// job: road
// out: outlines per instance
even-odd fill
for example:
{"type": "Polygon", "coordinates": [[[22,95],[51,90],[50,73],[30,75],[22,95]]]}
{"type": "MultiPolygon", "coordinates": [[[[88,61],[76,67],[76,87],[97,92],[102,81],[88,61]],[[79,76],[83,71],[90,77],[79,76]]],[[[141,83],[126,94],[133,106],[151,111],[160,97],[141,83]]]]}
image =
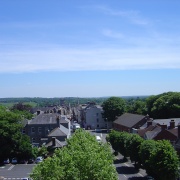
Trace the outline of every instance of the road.
{"type": "Polygon", "coordinates": [[[14,179],[12,180],[16,180],[20,179],[19,180],[25,177],[29,177],[30,173],[31,173],[33,168],[36,165],[34,164],[18,164],[14,165],[10,164],[8,164],[4,166],[0,166],[0,176],[3,176],[4,178],[4,180],[9,180],[14,179]]]}
{"type": "Polygon", "coordinates": [[[123,161],[123,157],[120,155],[118,155],[116,161],[115,159],[114,164],[116,168],[116,170],[118,173],[119,180],[146,180],[146,175],[147,177],[146,171],[142,169],[137,170],[131,162],[132,161],[128,160],[125,162],[123,161]]]}

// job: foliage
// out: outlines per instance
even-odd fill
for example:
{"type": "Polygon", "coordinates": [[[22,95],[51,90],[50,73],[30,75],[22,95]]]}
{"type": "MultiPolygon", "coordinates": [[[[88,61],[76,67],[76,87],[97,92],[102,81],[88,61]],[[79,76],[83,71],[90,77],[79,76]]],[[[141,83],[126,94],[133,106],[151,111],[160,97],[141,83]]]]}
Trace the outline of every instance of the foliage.
{"type": "Polygon", "coordinates": [[[139,152],[140,146],[143,141],[143,140],[139,135],[135,134],[129,134],[126,138],[125,144],[126,150],[132,162],[133,161],[134,161],[136,165],[137,162],[140,162],[139,152]]]}
{"type": "Polygon", "coordinates": [[[125,103],[124,99],[117,97],[110,97],[110,98],[103,102],[102,107],[103,107],[103,111],[104,111],[102,115],[103,115],[104,118],[108,121],[113,121],[117,118],[115,117],[122,115],[125,111],[126,104],[125,103]]]}
{"type": "Polygon", "coordinates": [[[60,179],[67,180],[71,179],[74,180],[112,180],[117,179],[117,173],[113,164],[113,158],[111,153],[110,148],[107,144],[101,144],[96,141],[95,137],[91,135],[87,132],[81,129],[78,129],[71,138],[67,140],[67,146],[61,149],[56,150],[54,156],[48,158],[43,162],[39,165],[35,167],[31,176],[35,180],[44,180],[44,179],[48,180],[52,179],[53,180],[62,180],[60,179]]]}
{"type": "Polygon", "coordinates": [[[165,140],[161,140],[163,141],[158,141],[157,149],[156,147],[154,150],[151,154],[148,162],[152,170],[152,175],[156,178],[154,179],[165,180],[173,180],[177,178],[178,176],[178,174],[179,160],[176,152],[172,146],[169,141],[165,140]]]}
{"type": "Polygon", "coordinates": [[[28,119],[30,119],[34,116],[29,112],[32,107],[28,104],[18,103],[16,105],[15,103],[11,109],[11,111],[12,111],[17,114],[21,114],[22,117],[28,119]]]}
{"type": "Polygon", "coordinates": [[[43,145],[43,146],[38,149],[38,156],[43,156],[45,158],[47,156],[48,152],[47,147],[43,145]]]}
{"type": "Polygon", "coordinates": [[[113,149],[117,152],[118,152],[124,156],[124,158],[128,157],[128,153],[126,147],[126,139],[131,135],[128,133],[124,132],[120,132],[112,130],[108,135],[108,139],[107,137],[108,143],[109,141],[113,149]]]}
{"type": "Polygon", "coordinates": [[[140,146],[139,152],[140,160],[142,164],[142,166],[146,169],[147,173],[151,174],[151,170],[152,171],[150,166],[149,164],[149,160],[152,152],[156,150],[158,143],[157,141],[151,140],[146,140],[142,142],[140,146]]]}
{"type": "Polygon", "coordinates": [[[129,134],[125,132],[110,131],[112,132],[109,134],[107,139],[111,144],[113,148],[114,149],[119,152],[123,152],[126,151],[126,156],[130,156],[131,161],[135,161],[135,166],[137,161],[138,165],[142,164],[148,174],[154,177],[159,180],[175,180],[178,176],[179,159],[177,154],[170,142],[166,140],[159,141],[149,140],[144,140],[139,136],[136,134],[129,134]],[[123,149],[123,151],[120,150],[123,149]]]}
{"type": "Polygon", "coordinates": [[[162,119],[165,118],[175,118],[180,117],[180,93],[178,92],[169,92],[161,94],[160,94],[156,96],[152,96],[148,98],[146,102],[147,106],[147,112],[151,117],[156,118],[162,119]]]}
{"type": "Polygon", "coordinates": [[[29,138],[21,133],[22,128],[22,124],[21,122],[22,117],[21,114],[12,112],[5,108],[0,106],[0,150],[0,161],[1,161],[5,158],[15,156],[21,156],[26,157],[31,155],[32,146],[31,146],[29,138]]]}
{"type": "Polygon", "coordinates": [[[146,112],[146,104],[144,100],[134,100],[136,101],[132,101],[129,105],[129,103],[127,104],[127,108],[126,108],[128,113],[139,114],[144,115],[146,112]]]}

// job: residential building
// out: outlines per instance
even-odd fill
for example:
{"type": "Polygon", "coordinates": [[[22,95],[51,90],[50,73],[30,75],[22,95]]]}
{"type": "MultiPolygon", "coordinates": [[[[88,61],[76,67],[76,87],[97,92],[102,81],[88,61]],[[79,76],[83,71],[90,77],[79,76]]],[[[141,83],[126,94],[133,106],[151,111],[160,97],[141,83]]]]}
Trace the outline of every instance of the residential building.
{"type": "MultiPolygon", "coordinates": [[[[103,117],[102,116],[103,109],[102,108],[100,105],[96,105],[95,103],[91,102],[92,103],[88,103],[86,106],[82,106],[81,117],[81,121],[82,127],[83,127],[87,129],[92,129],[107,128],[107,123],[103,117]]],[[[113,124],[109,123],[109,127],[112,127],[112,125],[113,124]]]]}
{"type": "Polygon", "coordinates": [[[144,115],[133,114],[129,113],[124,113],[124,114],[118,117],[117,118],[113,123],[113,129],[118,131],[122,131],[131,132],[134,130],[132,129],[138,129],[143,125],[150,119],[148,115],[144,116],[144,115]]]}
{"type": "Polygon", "coordinates": [[[66,115],[61,115],[57,113],[53,113],[53,112],[51,113],[45,113],[37,115],[34,119],[28,121],[28,122],[25,127],[27,134],[30,138],[33,145],[38,146],[48,143],[54,135],[57,139],[62,140],[64,141],[67,137],[68,139],[70,135],[70,122],[67,118],[66,115]],[[62,133],[60,133],[58,134],[57,131],[62,133]],[[57,133],[55,134],[57,135],[53,134],[53,133],[57,133]]]}

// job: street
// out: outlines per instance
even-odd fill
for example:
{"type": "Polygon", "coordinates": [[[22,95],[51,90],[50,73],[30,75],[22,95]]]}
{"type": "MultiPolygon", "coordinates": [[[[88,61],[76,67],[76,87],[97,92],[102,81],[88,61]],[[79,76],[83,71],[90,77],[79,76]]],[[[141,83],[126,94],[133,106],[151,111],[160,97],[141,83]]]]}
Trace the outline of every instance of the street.
{"type": "Polygon", "coordinates": [[[25,177],[29,177],[30,173],[31,173],[33,168],[36,164],[15,164],[17,165],[10,164],[6,164],[8,165],[0,166],[0,176],[4,177],[4,180],[9,180],[13,179],[14,180],[19,179],[19,180],[25,177]]]}

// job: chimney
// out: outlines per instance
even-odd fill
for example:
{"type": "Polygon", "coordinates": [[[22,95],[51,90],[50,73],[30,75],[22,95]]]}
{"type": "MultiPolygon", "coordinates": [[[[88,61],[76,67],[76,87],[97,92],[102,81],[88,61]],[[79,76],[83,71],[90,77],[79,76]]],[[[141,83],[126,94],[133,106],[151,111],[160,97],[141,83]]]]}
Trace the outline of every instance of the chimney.
{"type": "Polygon", "coordinates": [[[37,115],[41,114],[40,113],[40,110],[37,110],[37,115]]]}
{"type": "Polygon", "coordinates": [[[60,120],[59,116],[56,116],[57,124],[59,128],[60,126],[60,120]]]}
{"type": "Polygon", "coordinates": [[[167,126],[168,125],[165,124],[161,125],[161,129],[164,130],[168,129],[167,128],[167,126]]]}
{"type": "Polygon", "coordinates": [[[56,138],[54,137],[52,137],[52,146],[56,146],[56,138]]]}
{"type": "Polygon", "coordinates": [[[175,122],[176,121],[172,120],[170,122],[170,129],[174,129],[175,127],[175,122]]]}
{"type": "Polygon", "coordinates": [[[152,119],[149,119],[147,122],[147,127],[150,127],[148,126],[152,125],[152,119]]]}

